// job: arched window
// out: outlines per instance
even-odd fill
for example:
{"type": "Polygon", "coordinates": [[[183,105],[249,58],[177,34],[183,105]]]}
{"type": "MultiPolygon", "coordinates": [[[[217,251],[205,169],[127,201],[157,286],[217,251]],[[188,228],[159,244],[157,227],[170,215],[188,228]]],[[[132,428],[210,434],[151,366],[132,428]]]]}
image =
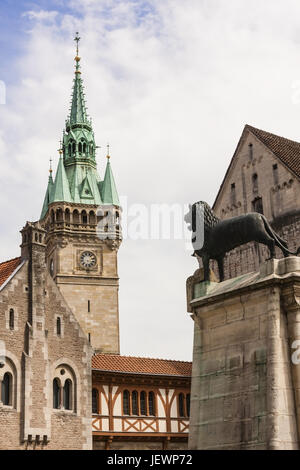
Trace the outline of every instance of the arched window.
{"type": "Polygon", "coordinates": [[[130,395],[128,390],[125,390],[123,393],[123,414],[126,415],[130,415],[130,395]]]}
{"type": "Polygon", "coordinates": [[[98,390],[94,388],[93,390],[92,388],[92,413],[94,414],[98,414],[99,412],[99,394],[98,390]]]}
{"type": "Polygon", "coordinates": [[[185,398],[183,393],[180,393],[178,397],[178,408],[180,418],[185,416],[185,398]]]}
{"type": "Polygon", "coordinates": [[[65,212],[65,221],[66,223],[70,223],[70,210],[67,208],[65,212]]]}
{"type": "Polygon", "coordinates": [[[71,156],[72,150],[71,143],[69,143],[68,150],[69,156],[71,156]]]}
{"type": "Polygon", "coordinates": [[[132,415],[138,415],[138,393],[137,391],[133,391],[132,394],[132,415]]]}
{"type": "Polygon", "coordinates": [[[146,394],[143,390],[140,394],[140,414],[144,416],[147,415],[146,402],[146,394]]]}
{"type": "Polygon", "coordinates": [[[87,224],[88,220],[86,211],[84,211],[86,210],[82,211],[81,216],[82,214],[82,222],[83,224],[87,224]]]}
{"type": "Polygon", "coordinates": [[[39,238],[39,243],[42,243],[42,236],[40,233],[39,238]]]}
{"type": "Polygon", "coordinates": [[[83,152],[85,155],[86,151],[86,143],[83,143],[83,152]]]}
{"type": "Polygon", "coordinates": [[[75,142],[73,142],[72,147],[73,154],[77,153],[76,152],[76,146],[75,142]]]}
{"type": "Polygon", "coordinates": [[[254,192],[258,192],[258,176],[255,172],[255,174],[253,174],[252,179],[253,192],[256,193],[254,192]]]}
{"type": "Polygon", "coordinates": [[[39,234],[35,233],[35,240],[37,243],[38,239],[38,235],[39,234]]]}
{"type": "Polygon", "coordinates": [[[90,211],[89,216],[89,222],[91,225],[96,224],[96,216],[94,212],[95,211],[90,211]]]}
{"type": "Polygon", "coordinates": [[[79,213],[77,209],[76,208],[73,212],[73,222],[74,224],[78,224],[79,222],[79,213]]]}
{"type": "Polygon", "coordinates": [[[187,412],[187,416],[190,417],[190,394],[187,394],[186,397],[186,402],[187,412]]]}
{"type": "Polygon", "coordinates": [[[53,381],[53,408],[55,409],[59,409],[60,407],[60,386],[59,382],[57,378],[56,377],[53,381]]]}
{"type": "Polygon", "coordinates": [[[72,408],[72,383],[70,379],[67,379],[65,382],[63,390],[63,401],[64,409],[67,410],[71,410],[72,408]]]}
{"type": "Polygon", "coordinates": [[[9,314],[9,326],[10,330],[14,330],[14,310],[12,309],[10,309],[9,314]]]}
{"type": "Polygon", "coordinates": [[[61,318],[59,317],[57,317],[56,324],[56,330],[57,336],[61,336],[61,318]]]}
{"type": "Polygon", "coordinates": [[[90,151],[90,155],[94,154],[93,153],[93,145],[91,144],[89,149],[90,151]]]}
{"type": "Polygon", "coordinates": [[[4,406],[10,406],[12,403],[12,376],[9,372],[5,373],[2,381],[1,390],[1,400],[4,406]]]}
{"type": "Polygon", "coordinates": [[[155,416],[155,399],[154,394],[151,390],[149,393],[148,403],[149,411],[149,415],[151,416],[155,416]]]}
{"type": "Polygon", "coordinates": [[[62,222],[63,220],[63,212],[61,208],[59,208],[56,212],[56,218],[57,222],[62,222]]]}
{"type": "Polygon", "coordinates": [[[79,142],[78,149],[79,153],[82,153],[82,144],[83,143],[79,142]]]}
{"type": "Polygon", "coordinates": [[[55,221],[55,215],[53,209],[51,212],[51,223],[54,223],[55,221]]]}

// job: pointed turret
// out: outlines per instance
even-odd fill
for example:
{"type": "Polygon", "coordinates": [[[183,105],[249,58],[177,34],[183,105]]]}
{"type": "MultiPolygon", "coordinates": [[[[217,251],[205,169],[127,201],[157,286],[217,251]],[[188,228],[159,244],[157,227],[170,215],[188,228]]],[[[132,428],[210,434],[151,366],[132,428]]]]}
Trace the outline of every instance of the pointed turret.
{"type": "Polygon", "coordinates": [[[50,202],[72,202],[72,200],[70,192],[69,183],[67,178],[65,169],[64,167],[62,155],[60,155],[59,162],[56,174],[55,182],[54,183],[52,197],[52,201],[50,202]]]}
{"type": "Polygon", "coordinates": [[[41,221],[45,216],[47,212],[49,204],[52,202],[53,188],[54,185],[52,175],[52,169],[50,169],[50,173],[49,177],[48,184],[45,196],[42,210],[40,218],[41,221]]]}
{"type": "Polygon", "coordinates": [[[103,204],[107,204],[111,205],[120,206],[120,203],[112,170],[110,162],[110,156],[108,153],[107,158],[107,163],[105,175],[104,180],[101,187],[102,191],[102,196],[103,204]]]}

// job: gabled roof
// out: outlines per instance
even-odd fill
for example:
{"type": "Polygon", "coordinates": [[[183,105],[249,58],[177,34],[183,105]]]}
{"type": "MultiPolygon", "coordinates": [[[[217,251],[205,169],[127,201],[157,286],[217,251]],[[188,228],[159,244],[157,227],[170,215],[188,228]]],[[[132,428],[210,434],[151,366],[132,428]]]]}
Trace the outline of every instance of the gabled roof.
{"type": "Polygon", "coordinates": [[[246,124],[234,154],[229,165],[219,190],[213,206],[214,207],[218,199],[233,162],[246,132],[250,132],[266,146],[282,164],[288,168],[296,177],[300,179],[300,143],[281,137],[246,124]]]}
{"type": "Polygon", "coordinates": [[[4,283],[13,273],[21,263],[22,261],[21,257],[19,257],[0,263],[0,285],[1,287],[4,283]]]}
{"type": "Polygon", "coordinates": [[[179,361],[137,357],[103,354],[98,354],[93,356],[92,361],[92,369],[97,370],[111,372],[116,372],[138,374],[155,375],[159,375],[187,377],[191,377],[192,373],[192,362],[187,362],[179,361]]]}
{"type": "Polygon", "coordinates": [[[256,128],[246,124],[245,129],[249,130],[264,144],[282,161],[288,168],[291,171],[300,179],[300,143],[295,141],[290,140],[262,130],[256,128]]]}

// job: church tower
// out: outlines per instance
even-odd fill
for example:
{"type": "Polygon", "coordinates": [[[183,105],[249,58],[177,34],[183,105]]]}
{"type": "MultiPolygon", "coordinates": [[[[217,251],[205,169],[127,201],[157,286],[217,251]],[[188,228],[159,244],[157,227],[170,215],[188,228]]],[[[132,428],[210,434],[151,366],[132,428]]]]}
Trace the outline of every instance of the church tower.
{"type": "Polygon", "coordinates": [[[70,115],[66,121],[55,180],[53,181],[51,167],[47,190],[39,223],[46,229],[46,262],[50,273],[90,341],[92,346],[96,352],[119,354],[119,320],[118,297],[119,282],[117,263],[117,256],[122,237],[121,233],[120,218],[121,208],[110,162],[109,147],[104,179],[102,180],[97,172],[95,139],[91,121],[88,117],[82,80],[78,47],[80,38],[76,35],[77,48],[75,74],[70,115]]]}

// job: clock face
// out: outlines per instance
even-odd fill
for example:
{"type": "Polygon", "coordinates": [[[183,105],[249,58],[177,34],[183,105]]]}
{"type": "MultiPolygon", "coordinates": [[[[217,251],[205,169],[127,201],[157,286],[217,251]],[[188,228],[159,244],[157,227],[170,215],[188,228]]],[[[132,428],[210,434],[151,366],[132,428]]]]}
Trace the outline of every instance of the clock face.
{"type": "Polygon", "coordinates": [[[80,256],[80,263],[82,267],[87,268],[92,268],[96,266],[96,261],[97,263],[96,257],[92,252],[84,251],[80,256]]]}

